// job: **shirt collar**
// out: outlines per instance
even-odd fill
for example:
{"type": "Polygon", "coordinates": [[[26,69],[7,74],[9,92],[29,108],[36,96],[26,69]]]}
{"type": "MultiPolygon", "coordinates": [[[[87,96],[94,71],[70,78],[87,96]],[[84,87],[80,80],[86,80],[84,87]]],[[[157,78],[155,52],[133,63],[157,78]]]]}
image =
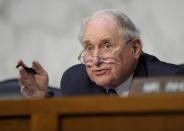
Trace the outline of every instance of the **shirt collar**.
{"type": "Polygon", "coordinates": [[[122,97],[124,96],[128,96],[129,91],[129,87],[131,83],[133,77],[133,73],[128,79],[117,87],[115,89],[118,95],[122,97]]]}

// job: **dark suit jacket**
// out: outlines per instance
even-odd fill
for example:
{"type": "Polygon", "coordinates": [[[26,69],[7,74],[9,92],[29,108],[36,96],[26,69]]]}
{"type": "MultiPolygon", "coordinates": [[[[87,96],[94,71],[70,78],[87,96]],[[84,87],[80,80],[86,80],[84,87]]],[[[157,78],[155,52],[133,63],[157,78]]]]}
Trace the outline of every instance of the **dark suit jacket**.
{"type": "MultiPolygon", "coordinates": [[[[86,66],[82,64],[78,64],[73,66],[64,72],[63,77],[62,76],[60,87],[61,85],[61,91],[63,96],[81,95],[100,94],[105,94],[105,89],[102,87],[97,85],[89,79],[85,67],[86,66]]],[[[134,74],[133,78],[144,77],[154,77],[169,76],[180,75],[184,75],[184,69],[183,67],[172,64],[166,63],[159,60],[155,57],[144,53],[140,56],[138,64],[134,73],[134,74]]]]}

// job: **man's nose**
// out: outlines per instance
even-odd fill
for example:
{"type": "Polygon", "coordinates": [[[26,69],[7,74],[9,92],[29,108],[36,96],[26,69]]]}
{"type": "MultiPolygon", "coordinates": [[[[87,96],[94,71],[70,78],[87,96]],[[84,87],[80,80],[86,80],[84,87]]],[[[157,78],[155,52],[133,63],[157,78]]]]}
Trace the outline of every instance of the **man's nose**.
{"type": "Polygon", "coordinates": [[[99,49],[95,49],[93,56],[93,61],[94,65],[98,65],[99,64],[101,60],[100,59],[100,50],[99,49]]]}
{"type": "Polygon", "coordinates": [[[94,65],[99,65],[99,64],[101,61],[99,56],[93,56],[93,61],[94,65]]]}

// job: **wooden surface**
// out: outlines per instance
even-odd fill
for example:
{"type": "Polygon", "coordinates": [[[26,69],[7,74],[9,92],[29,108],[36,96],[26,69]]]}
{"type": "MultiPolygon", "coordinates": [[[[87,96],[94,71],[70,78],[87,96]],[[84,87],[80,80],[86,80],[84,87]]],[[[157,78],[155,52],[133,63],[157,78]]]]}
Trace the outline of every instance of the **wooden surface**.
{"type": "Polygon", "coordinates": [[[57,98],[33,100],[0,100],[0,131],[30,131],[59,131],[57,130],[65,131],[69,131],[73,130],[78,131],[84,130],[93,131],[132,130],[134,131],[139,130],[157,130],[155,131],[162,130],[179,130],[184,131],[184,94],[180,93],[175,94],[171,94],[143,95],[132,96],[125,98],[116,97],[98,96],[65,97],[61,98],[57,98]]]}

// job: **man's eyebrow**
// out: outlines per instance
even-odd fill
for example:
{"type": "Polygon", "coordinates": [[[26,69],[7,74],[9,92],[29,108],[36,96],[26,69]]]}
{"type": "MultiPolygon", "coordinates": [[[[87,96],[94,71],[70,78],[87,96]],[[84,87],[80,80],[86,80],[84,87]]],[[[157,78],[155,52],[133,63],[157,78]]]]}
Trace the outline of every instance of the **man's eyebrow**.
{"type": "Polygon", "coordinates": [[[105,38],[107,39],[103,39],[102,42],[110,42],[112,40],[109,38],[105,38]]]}
{"type": "Polygon", "coordinates": [[[110,37],[106,38],[105,38],[101,40],[101,43],[110,42],[110,43],[113,42],[112,38],[110,37]]]}
{"type": "Polygon", "coordinates": [[[91,42],[88,40],[84,40],[82,43],[82,45],[90,44],[91,42]]]}
{"type": "MultiPolygon", "coordinates": [[[[113,41],[111,40],[113,39],[109,37],[107,38],[102,39],[100,43],[109,42],[113,41]]],[[[89,40],[84,40],[82,43],[82,45],[90,44],[93,43],[89,40]]]]}

